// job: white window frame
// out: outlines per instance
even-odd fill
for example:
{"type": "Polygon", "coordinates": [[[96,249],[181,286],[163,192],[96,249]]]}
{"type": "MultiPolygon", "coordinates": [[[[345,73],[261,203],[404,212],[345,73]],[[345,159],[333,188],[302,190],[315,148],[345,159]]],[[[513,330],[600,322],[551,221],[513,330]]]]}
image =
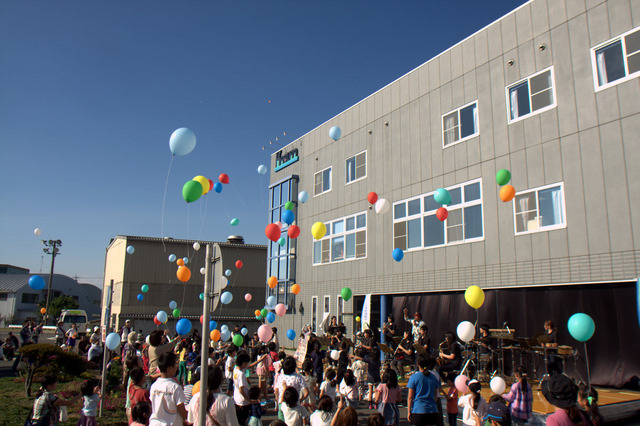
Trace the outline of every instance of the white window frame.
{"type": "Polygon", "coordinates": [[[332,181],[333,175],[332,170],[332,166],[329,166],[315,173],[314,174],[314,197],[316,197],[327,193],[332,191],[333,186],[332,181]],[[323,191],[317,194],[315,192],[315,179],[316,175],[320,173],[324,173],[328,169],[330,174],[329,180],[329,184],[330,188],[326,191],[323,184],[323,191]]]}
{"type": "Polygon", "coordinates": [[[330,300],[331,299],[330,295],[324,295],[323,298],[323,319],[325,314],[329,314],[329,318],[330,316],[330,307],[331,303],[330,300]],[[329,310],[324,310],[328,307],[329,310]]]}
{"type": "MultiPolygon", "coordinates": [[[[455,210],[480,205],[482,218],[481,224],[482,228],[482,236],[473,238],[465,239],[463,233],[463,239],[458,241],[450,242],[447,241],[447,218],[444,222],[444,233],[445,243],[424,247],[424,218],[428,216],[434,216],[434,210],[424,211],[424,197],[433,196],[435,191],[430,192],[395,202],[392,206],[393,224],[393,228],[397,222],[406,222],[411,219],[420,219],[420,228],[422,245],[414,248],[406,248],[403,252],[412,252],[422,250],[426,250],[462,244],[466,244],[485,240],[484,223],[485,218],[484,209],[483,186],[481,177],[476,179],[446,187],[447,190],[461,188],[462,194],[464,191],[464,187],[479,182],[480,184],[480,200],[464,201],[458,204],[451,206],[446,206],[447,210],[455,210]],[[398,219],[395,218],[395,206],[403,203],[407,203],[420,198],[420,213],[409,215],[407,210],[405,217],[398,219]]],[[[392,229],[392,237],[395,238],[394,228],[392,229]]],[[[395,240],[392,245],[395,247],[395,240]]]]}
{"type": "Polygon", "coordinates": [[[557,107],[556,85],[555,81],[554,66],[549,67],[511,84],[505,87],[507,120],[508,124],[511,124],[528,118],[557,107]],[[531,111],[531,99],[530,80],[535,77],[548,71],[550,71],[550,73],[552,84],[551,90],[553,98],[552,104],[534,111],[531,111]],[[510,89],[524,82],[527,82],[529,89],[529,99],[530,113],[511,119],[511,110],[510,89]]]}
{"type": "Polygon", "coordinates": [[[368,255],[367,245],[368,243],[368,236],[367,232],[368,226],[368,217],[365,210],[363,211],[327,222],[323,222],[328,230],[324,237],[318,240],[314,240],[311,245],[311,253],[312,265],[316,266],[334,264],[346,262],[365,260],[368,255]],[[365,239],[364,243],[365,247],[365,255],[361,257],[357,257],[357,240],[356,243],[356,256],[347,259],[346,254],[347,235],[355,234],[364,231],[365,239]],[[321,247],[320,262],[316,264],[314,253],[315,243],[321,243],[326,240],[329,240],[330,244],[329,261],[324,263],[322,261],[322,249],[321,247]],[[344,251],[342,259],[338,260],[332,260],[332,251],[331,240],[336,237],[340,237],[340,236],[344,237],[344,251]],[[334,234],[333,231],[333,223],[344,221],[344,228],[342,232],[334,234]],[[357,218],[362,215],[365,215],[366,222],[364,227],[357,227],[357,218]],[[354,221],[354,230],[346,230],[346,221],[352,217],[354,221]]]}
{"type": "Polygon", "coordinates": [[[342,323],[343,322],[344,310],[344,300],[339,293],[336,297],[337,305],[337,311],[336,315],[338,324],[342,323]]]}
{"type": "MultiPolygon", "coordinates": [[[[592,65],[592,71],[594,82],[594,90],[597,92],[633,79],[640,76],[640,71],[629,74],[627,55],[626,44],[623,40],[623,38],[632,33],[640,31],[640,27],[636,27],[620,35],[593,47],[590,49],[592,65]],[[599,85],[596,51],[619,41],[620,40],[623,54],[624,67],[626,76],[612,82],[606,83],[601,86],[599,85]]],[[[640,53],[635,53],[636,55],[640,55],[640,53]]]]}
{"type": "Polygon", "coordinates": [[[475,137],[479,136],[479,120],[478,101],[477,99],[460,107],[456,109],[450,111],[446,113],[441,116],[442,130],[442,143],[443,149],[453,146],[457,144],[468,140],[475,137]],[[454,142],[447,145],[445,145],[445,138],[444,117],[449,115],[457,111],[458,117],[458,134],[460,134],[460,128],[461,124],[460,119],[460,111],[474,104],[476,104],[475,124],[476,126],[475,133],[472,134],[463,138],[461,138],[454,142]]]}
{"type": "Polygon", "coordinates": [[[563,229],[567,227],[567,220],[565,196],[564,185],[563,181],[535,188],[524,190],[516,193],[513,202],[514,235],[523,235],[535,233],[544,232],[560,229],[563,229]],[[563,223],[559,224],[542,227],[540,224],[540,212],[539,191],[555,187],[560,186],[562,195],[563,223]],[[516,197],[520,195],[531,193],[532,192],[536,192],[536,203],[538,227],[537,229],[518,232],[517,230],[516,203],[516,197]]]}
{"type": "MultiPolygon", "coordinates": [[[[345,159],[345,186],[349,185],[367,178],[367,171],[368,167],[367,162],[367,150],[364,150],[360,152],[345,159]],[[353,158],[354,162],[358,155],[362,154],[363,152],[365,155],[365,173],[363,177],[357,178],[351,181],[347,181],[348,176],[347,167],[347,161],[348,161],[353,158]]],[[[358,165],[356,163],[355,168],[357,169],[358,165]]]]}
{"type": "Polygon", "coordinates": [[[318,334],[318,325],[319,327],[318,320],[318,312],[319,314],[318,305],[318,296],[312,296],[312,324],[316,324],[315,325],[313,332],[317,334],[318,334]],[[315,307],[315,314],[314,311],[314,305],[315,307]]]}

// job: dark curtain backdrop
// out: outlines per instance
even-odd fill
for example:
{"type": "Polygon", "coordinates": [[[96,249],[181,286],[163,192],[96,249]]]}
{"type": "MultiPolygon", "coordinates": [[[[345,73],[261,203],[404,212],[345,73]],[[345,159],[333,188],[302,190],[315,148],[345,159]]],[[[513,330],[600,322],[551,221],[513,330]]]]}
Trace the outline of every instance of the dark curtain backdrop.
{"type": "MultiPolygon", "coordinates": [[[[597,331],[587,344],[592,384],[619,387],[626,386],[637,387],[640,374],[640,331],[638,319],[638,296],[635,282],[597,285],[575,285],[493,290],[485,290],[485,302],[478,311],[479,324],[488,323],[491,328],[503,328],[504,321],[508,321],[509,328],[516,330],[515,337],[530,337],[544,331],[543,325],[546,319],[552,320],[558,328],[558,344],[575,347],[579,353],[575,368],[572,360],[566,362],[565,370],[569,376],[586,379],[586,370],[584,345],[571,337],[567,329],[567,322],[570,316],[578,312],[588,313],[594,320],[597,331]]],[[[444,332],[451,330],[455,333],[458,323],[465,320],[476,322],[476,312],[465,303],[464,292],[453,292],[441,294],[424,294],[393,297],[393,313],[398,325],[406,329],[411,326],[403,320],[403,308],[408,308],[411,318],[414,312],[420,311],[428,327],[432,342],[436,347],[443,339],[444,332]]]]}

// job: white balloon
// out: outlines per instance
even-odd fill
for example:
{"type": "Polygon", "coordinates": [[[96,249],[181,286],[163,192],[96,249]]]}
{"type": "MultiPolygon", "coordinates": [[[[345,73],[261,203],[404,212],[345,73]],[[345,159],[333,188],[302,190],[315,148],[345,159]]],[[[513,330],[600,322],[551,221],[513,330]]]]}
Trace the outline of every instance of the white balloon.
{"type": "Polygon", "coordinates": [[[490,387],[492,391],[496,394],[501,394],[505,391],[506,385],[506,384],[503,378],[499,376],[495,376],[497,377],[492,378],[490,382],[490,387]]]}
{"type": "Polygon", "coordinates": [[[301,191],[298,195],[298,199],[301,203],[305,203],[307,202],[309,198],[309,194],[305,191],[301,191]]]}
{"type": "Polygon", "coordinates": [[[330,353],[330,355],[332,359],[337,361],[338,360],[340,355],[338,350],[332,350],[330,353]]]}
{"type": "Polygon", "coordinates": [[[377,200],[374,206],[375,210],[377,214],[383,214],[387,212],[390,208],[390,204],[388,200],[384,199],[380,199],[378,200],[377,200]]]}
{"type": "Polygon", "coordinates": [[[471,322],[467,321],[463,321],[458,324],[457,329],[457,334],[460,339],[464,342],[468,342],[474,338],[475,334],[475,327],[471,322]]]}
{"type": "Polygon", "coordinates": [[[199,243],[197,242],[196,241],[193,245],[194,250],[198,251],[200,248],[201,247],[199,243]]]}
{"type": "Polygon", "coordinates": [[[42,231],[41,230],[40,228],[35,228],[34,233],[35,236],[40,236],[42,231]]]}
{"type": "Polygon", "coordinates": [[[206,269],[203,267],[201,269],[200,267],[200,272],[203,276],[206,272],[206,269]]]}

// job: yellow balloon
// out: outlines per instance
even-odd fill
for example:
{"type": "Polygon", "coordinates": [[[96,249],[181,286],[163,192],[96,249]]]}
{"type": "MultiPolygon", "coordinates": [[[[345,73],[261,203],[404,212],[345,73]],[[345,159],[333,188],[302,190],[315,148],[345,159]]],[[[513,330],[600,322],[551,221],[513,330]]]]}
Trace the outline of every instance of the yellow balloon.
{"type": "Polygon", "coordinates": [[[198,182],[202,185],[203,189],[203,195],[209,192],[211,188],[210,189],[209,180],[205,177],[200,175],[195,177],[191,180],[194,180],[198,182]]]}
{"type": "Polygon", "coordinates": [[[317,222],[312,225],[311,231],[312,235],[316,240],[320,239],[324,237],[326,233],[326,226],[321,222],[317,222]]]}
{"type": "Polygon", "coordinates": [[[485,296],[483,290],[479,287],[475,285],[471,285],[473,286],[469,286],[465,292],[465,300],[472,308],[477,309],[481,307],[484,302],[485,296]]]}

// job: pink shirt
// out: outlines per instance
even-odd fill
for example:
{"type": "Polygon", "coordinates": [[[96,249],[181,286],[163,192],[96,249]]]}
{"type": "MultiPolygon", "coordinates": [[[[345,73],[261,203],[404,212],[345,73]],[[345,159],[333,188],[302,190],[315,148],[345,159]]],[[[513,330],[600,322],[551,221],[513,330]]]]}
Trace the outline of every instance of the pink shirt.
{"type": "MultiPolygon", "coordinates": [[[[546,419],[546,425],[557,426],[575,426],[575,424],[568,415],[565,410],[557,408],[555,413],[549,415],[546,419]]],[[[583,424],[589,424],[588,420],[583,416],[583,424]]]]}
{"type": "Polygon", "coordinates": [[[380,395],[380,403],[397,403],[398,395],[401,391],[401,387],[397,386],[393,389],[389,389],[384,383],[380,383],[376,389],[376,390],[380,395]]]}
{"type": "Polygon", "coordinates": [[[263,361],[259,363],[256,367],[256,374],[259,375],[267,375],[271,368],[272,361],[271,356],[267,354],[263,360],[263,361]]]}

